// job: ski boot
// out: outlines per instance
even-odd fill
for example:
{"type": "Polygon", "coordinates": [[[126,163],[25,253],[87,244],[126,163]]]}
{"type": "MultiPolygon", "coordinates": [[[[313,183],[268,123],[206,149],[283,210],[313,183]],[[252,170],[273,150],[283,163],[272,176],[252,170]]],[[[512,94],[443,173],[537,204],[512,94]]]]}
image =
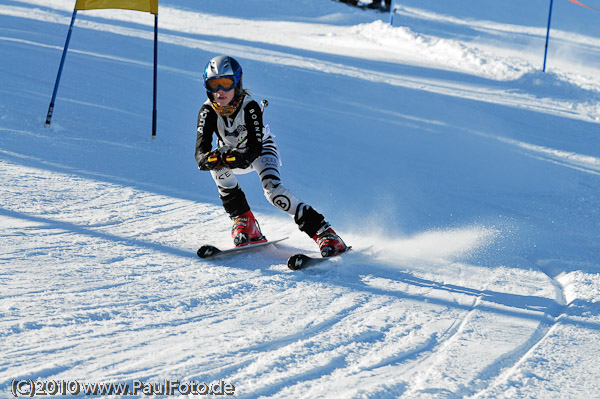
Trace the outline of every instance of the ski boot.
{"type": "Polygon", "coordinates": [[[319,245],[320,251],[322,257],[327,257],[334,256],[341,253],[346,251],[348,248],[341,238],[334,231],[329,224],[325,224],[313,237],[313,240],[319,245]]]}
{"type": "Polygon", "coordinates": [[[252,212],[250,210],[234,218],[233,219],[232,237],[234,241],[234,245],[238,247],[254,243],[265,242],[268,240],[262,234],[259,226],[252,212]]]}

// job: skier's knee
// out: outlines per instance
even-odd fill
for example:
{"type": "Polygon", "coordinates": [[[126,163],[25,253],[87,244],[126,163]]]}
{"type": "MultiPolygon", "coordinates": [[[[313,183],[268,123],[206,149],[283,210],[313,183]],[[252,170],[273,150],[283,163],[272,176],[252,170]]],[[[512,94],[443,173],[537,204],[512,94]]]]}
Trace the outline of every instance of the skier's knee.
{"type": "Polygon", "coordinates": [[[270,179],[265,179],[263,183],[264,192],[265,196],[270,203],[286,212],[289,212],[292,206],[292,202],[294,202],[295,198],[286,188],[282,186],[280,181],[274,181],[270,179]]]}

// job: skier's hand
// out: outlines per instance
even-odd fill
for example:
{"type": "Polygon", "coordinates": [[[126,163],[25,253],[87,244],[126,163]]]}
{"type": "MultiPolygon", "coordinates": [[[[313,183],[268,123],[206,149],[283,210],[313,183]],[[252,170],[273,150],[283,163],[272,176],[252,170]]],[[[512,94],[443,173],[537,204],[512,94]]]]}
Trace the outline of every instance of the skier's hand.
{"type": "Polygon", "coordinates": [[[231,169],[240,168],[243,162],[243,156],[239,151],[235,150],[229,150],[221,153],[221,159],[222,163],[231,169]]]}
{"type": "Polygon", "coordinates": [[[227,166],[228,168],[233,169],[239,168],[244,169],[250,166],[250,162],[246,158],[240,151],[233,149],[222,153],[221,158],[223,165],[227,166]]]}
{"type": "Polygon", "coordinates": [[[220,154],[218,150],[213,151],[205,154],[201,160],[198,165],[201,170],[213,170],[218,169],[223,167],[222,160],[221,162],[220,154]]]}

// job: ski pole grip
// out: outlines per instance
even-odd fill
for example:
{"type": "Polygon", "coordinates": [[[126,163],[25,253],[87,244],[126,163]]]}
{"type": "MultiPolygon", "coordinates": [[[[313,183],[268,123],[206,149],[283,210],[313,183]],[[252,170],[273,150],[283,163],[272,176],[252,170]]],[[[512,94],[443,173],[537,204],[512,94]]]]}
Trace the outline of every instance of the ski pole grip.
{"type": "Polygon", "coordinates": [[[261,105],[261,113],[264,113],[264,110],[267,106],[268,108],[269,103],[268,100],[264,99],[263,100],[262,99],[260,103],[261,105]]]}

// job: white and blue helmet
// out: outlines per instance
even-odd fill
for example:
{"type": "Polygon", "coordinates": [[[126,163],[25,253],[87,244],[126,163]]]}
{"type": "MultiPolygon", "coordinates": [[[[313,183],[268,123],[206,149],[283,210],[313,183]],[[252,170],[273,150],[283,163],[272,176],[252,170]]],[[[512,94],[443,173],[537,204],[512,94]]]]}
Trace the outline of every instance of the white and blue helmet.
{"type": "Polygon", "coordinates": [[[203,79],[204,86],[207,92],[208,97],[212,99],[212,93],[213,93],[220,89],[227,90],[235,89],[235,98],[240,96],[244,93],[242,82],[242,67],[233,57],[227,56],[218,56],[211,59],[204,68],[203,79]],[[229,78],[232,80],[231,84],[224,85],[214,84],[214,82],[219,82],[219,78],[229,78]],[[213,84],[210,83],[211,80],[213,84]]]}

